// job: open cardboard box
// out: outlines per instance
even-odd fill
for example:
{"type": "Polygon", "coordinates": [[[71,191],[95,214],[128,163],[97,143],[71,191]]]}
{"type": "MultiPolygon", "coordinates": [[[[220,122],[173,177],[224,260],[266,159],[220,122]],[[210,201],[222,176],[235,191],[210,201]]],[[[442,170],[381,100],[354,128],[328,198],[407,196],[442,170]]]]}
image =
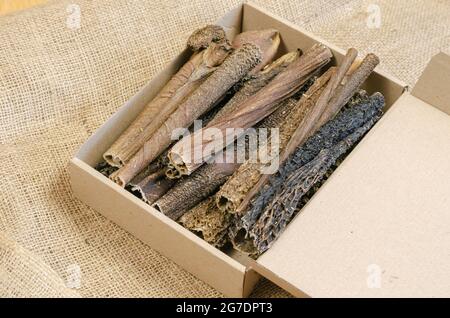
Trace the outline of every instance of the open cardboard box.
{"type": "MultiPolygon", "coordinates": [[[[411,94],[404,84],[377,70],[364,84],[368,92],[381,91],[386,99],[386,113],[380,121],[358,145],[290,224],[272,248],[255,261],[235,252],[223,253],[157,211],[97,172],[93,167],[101,161],[103,153],[118,137],[190,55],[186,50],[144,87],[98,130],[82,147],[70,163],[70,172],[73,191],[78,198],[153,248],[227,296],[239,297],[248,295],[261,274],[297,296],[327,297],[348,296],[374,297],[407,296],[450,296],[450,58],[442,53],[433,58],[411,94]]],[[[316,42],[321,42],[331,48],[335,57],[333,63],[339,62],[346,52],[283,20],[252,4],[243,4],[225,15],[218,23],[223,26],[231,37],[242,31],[273,27],[281,32],[282,42],[280,54],[297,48],[306,49],[316,42]]]]}

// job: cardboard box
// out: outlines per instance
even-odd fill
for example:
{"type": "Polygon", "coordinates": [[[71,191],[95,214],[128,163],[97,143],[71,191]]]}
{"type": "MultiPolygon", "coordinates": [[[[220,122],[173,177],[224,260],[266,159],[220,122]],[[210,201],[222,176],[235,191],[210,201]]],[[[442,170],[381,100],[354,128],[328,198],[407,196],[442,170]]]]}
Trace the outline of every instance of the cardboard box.
{"type": "MultiPolygon", "coordinates": [[[[442,53],[433,59],[413,91],[409,93],[403,83],[378,70],[367,81],[364,86],[370,92],[381,91],[386,99],[386,114],[359,144],[290,224],[272,248],[255,261],[233,252],[229,255],[221,252],[109,180],[92,168],[102,159],[102,154],[134,119],[165,83],[188,58],[188,52],[183,52],[129,101],[84,144],[70,163],[70,172],[73,191],[78,198],[153,248],[227,296],[239,297],[248,295],[261,274],[297,296],[329,297],[346,296],[378,297],[401,296],[450,296],[450,91],[450,58],[442,53]]],[[[280,31],[282,39],[280,54],[297,48],[306,49],[318,41],[331,48],[335,56],[334,65],[342,59],[345,51],[334,46],[252,4],[243,4],[225,15],[218,23],[223,26],[231,37],[242,31],[272,27],[280,31]]]]}

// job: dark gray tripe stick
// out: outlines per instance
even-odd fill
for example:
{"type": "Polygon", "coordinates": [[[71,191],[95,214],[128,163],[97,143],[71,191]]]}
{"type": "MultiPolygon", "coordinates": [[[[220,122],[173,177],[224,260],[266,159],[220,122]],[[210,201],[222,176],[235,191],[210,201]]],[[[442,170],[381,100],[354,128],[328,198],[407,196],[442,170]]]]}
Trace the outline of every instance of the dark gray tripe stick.
{"type": "MultiPolygon", "coordinates": [[[[130,181],[126,188],[138,197],[148,204],[152,204],[165,194],[175,184],[175,180],[171,180],[166,177],[167,171],[170,170],[169,162],[167,156],[168,148],[161,155],[130,181]]],[[[219,105],[208,112],[201,117],[202,123],[209,123],[219,111],[222,105],[219,105]]],[[[191,133],[194,129],[194,124],[188,128],[191,133]]]]}
{"type": "Polygon", "coordinates": [[[105,161],[101,161],[95,168],[95,169],[105,176],[108,177],[114,172],[119,169],[116,167],[114,167],[109,164],[105,161]]]}
{"type": "Polygon", "coordinates": [[[217,163],[207,164],[203,167],[187,177],[179,180],[174,187],[158,200],[153,205],[156,209],[175,221],[191,208],[214,192],[219,186],[225,182],[229,175],[230,175],[236,170],[237,163],[225,163],[217,163]]]}
{"type": "Polygon", "coordinates": [[[345,155],[364,135],[376,122],[380,118],[380,114],[371,119],[361,127],[338,143],[330,148],[326,148],[320,151],[319,155],[302,167],[293,173],[286,179],[285,183],[273,200],[265,209],[261,216],[249,232],[249,236],[253,238],[258,255],[265,252],[275,241],[284,230],[293,217],[298,211],[298,206],[301,200],[309,191],[313,186],[321,182],[328,172],[331,167],[334,166],[338,159],[345,155]]]}
{"type": "Polygon", "coordinates": [[[255,224],[265,209],[274,199],[278,192],[284,185],[288,176],[315,158],[322,149],[330,148],[337,143],[344,139],[373,118],[380,118],[384,104],[384,97],[379,93],[374,94],[368,99],[364,97],[365,93],[361,93],[349,102],[351,104],[356,101],[362,102],[342,111],[332,120],[327,123],[314,135],[307,140],[304,145],[298,148],[290,158],[282,165],[277,173],[269,178],[269,181],[252,201],[250,209],[240,218],[237,218],[230,230],[230,235],[235,246],[240,249],[245,249],[247,233],[255,224]]]}
{"type": "Polygon", "coordinates": [[[165,177],[165,170],[166,169],[162,168],[148,175],[139,182],[135,183],[131,182],[127,187],[131,192],[135,194],[145,202],[149,204],[152,204],[165,194],[176,182],[165,177]]]}

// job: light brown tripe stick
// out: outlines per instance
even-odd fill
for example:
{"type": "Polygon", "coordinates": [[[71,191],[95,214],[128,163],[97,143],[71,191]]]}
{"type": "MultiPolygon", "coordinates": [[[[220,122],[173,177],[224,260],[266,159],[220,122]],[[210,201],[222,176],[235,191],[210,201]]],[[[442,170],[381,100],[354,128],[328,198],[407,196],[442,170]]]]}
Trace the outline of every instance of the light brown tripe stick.
{"type": "MultiPolygon", "coordinates": [[[[154,204],[155,208],[174,220],[178,219],[202,200],[216,191],[227,179],[231,175],[236,171],[240,164],[236,159],[238,154],[245,152],[245,147],[236,147],[235,145],[234,149],[227,149],[228,153],[233,152],[233,156],[227,158],[227,153],[220,153],[214,159],[222,158],[219,162],[215,161],[204,165],[189,176],[181,180],[154,204]]],[[[296,100],[292,98],[283,101],[281,106],[273,113],[262,121],[258,126],[262,128],[267,128],[278,127],[283,118],[288,116],[290,110],[296,104],[296,100]]],[[[245,136],[242,136],[243,141],[245,142],[245,136]]]]}
{"type": "Polygon", "coordinates": [[[244,44],[241,48],[232,53],[190,96],[185,99],[164,123],[132,158],[129,162],[119,169],[114,179],[115,182],[124,187],[130,180],[150,163],[172,143],[172,135],[177,129],[189,127],[193,122],[196,119],[211,108],[215,103],[219,101],[230,88],[247,74],[254,66],[261,62],[261,52],[259,48],[252,44],[244,44]]]}
{"type": "Polygon", "coordinates": [[[176,108],[186,96],[192,93],[213,70],[224,61],[231,51],[231,48],[227,41],[224,30],[218,26],[208,26],[193,33],[188,40],[188,46],[195,51],[205,48],[206,49],[195,53],[193,55],[169,81],[158,94],[143,110],[134,121],[103,155],[104,159],[111,165],[117,167],[122,167],[143,145],[176,108]]]}
{"type": "MultiPolygon", "coordinates": [[[[259,180],[262,174],[263,164],[247,160],[238,169],[225,183],[216,194],[216,203],[219,209],[228,213],[235,213],[237,208],[247,194],[259,180]]],[[[293,133],[296,129],[298,124],[315,104],[335,70],[332,66],[321,76],[313,84],[305,93],[292,109],[279,124],[280,132],[279,150],[282,151],[286,146],[293,133]]]]}
{"type": "MultiPolygon", "coordinates": [[[[225,106],[220,109],[213,119],[208,125],[217,122],[226,115],[236,110],[241,104],[244,101],[264,87],[277,75],[285,69],[290,64],[299,57],[299,52],[295,51],[286,54],[279,58],[275,61],[268,65],[261,71],[247,80],[235,95],[227,102],[225,106]]],[[[167,177],[173,179],[179,179],[182,175],[178,170],[169,163],[169,167],[166,172],[167,177]]]]}
{"type": "Polygon", "coordinates": [[[331,60],[332,54],[328,48],[320,44],[316,44],[297,60],[289,65],[286,70],[279,74],[266,86],[248,99],[234,112],[226,116],[216,123],[208,125],[207,127],[192,134],[192,138],[184,138],[174,145],[168,154],[169,159],[172,165],[183,174],[189,175],[199,167],[209,158],[205,156],[199,160],[191,160],[191,158],[198,158],[200,154],[204,154],[205,149],[220,149],[225,147],[235,139],[242,135],[243,131],[253,126],[261,120],[269,115],[275,110],[281,101],[293,95],[318,69],[326,64],[331,60]],[[212,128],[222,132],[221,136],[204,140],[202,136],[206,130],[212,128]],[[191,139],[196,140],[196,138],[204,142],[191,144],[191,139]],[[228,127],[236,128],[240,128],[241,133],[228,127]]]}
{"type": "MultiPolygon", "coordinates": [[[[325,90],[320,97],[316,105],[304,119],[294,134],[280,157],[280,164],[284,163],[298,146],[302,145],[308,137],[312,135],[324,124],[333,118],[350,99],[369,76],[379,62],[378,56],[372,54],[368,54],[354,72],[348,76],[347,73],[351,66],[357,55],[357,51],[351,47],[348,51],[344,59],[333,78],[329,82],[325,90]],[[345,77],[345,83],[341,83],[345,77]]],[[[243,213],[247,208],[252,199],[266,183],[270,175],[263,175],[258,182],[246,196],[237,210],[238,213],[243,213]]]]}
{"type": "Polygon", "coordinates": [[[206,25],[205,27],[195,30],[190,36],[187,42],[187,46],[194,51],[198,51],[198,50],[207,48],[212,43],[222,43],[226,39],[226,35],[224,30],[221,26],[215,25],[206,25]]]}
{"type": "Polygon", "coordinates": [[[170,218],[176,220],[193,207],[212,193],[216,191],[220,185],[224,183],[228,177],[236,170],[238,164],[233,162],[227,163],[224,158],[223,163],[216,163],[208,164],[203,167],[190,176],[177,182],[168,192],[155,202],[153,206],[158,210],[170,218]]]}
{"type": "Polygon", "coordinates": [[[233,39],[232,44],[233,48],[238,48],[247,43],[252,43],[258,46],[261,50],[263,54],[262,55],[261,63],[256,66],[255,68],[250,71],[250,75],[254,75],[256,74],[271,61],[273,60],[277,52],[280,41],[280,36],[278,31],[274,29],[267,29],[265,30],[247,31],[239,34],[233,39]]]}
{"type": "MultiPolygon", "coordinates": [[[[176,219],[183,215],[202,200],[217,190],[219,186],[223,184],[230,175],[234,173],[242,161],[236,161],[237,155],[244,156],[247,147],[241,147],[232,149],[233,153],[233,157],[225,157],[223,152],[217,155],[214,159],[215,161],[204,165],[187,178],[183,179],[173,188],[154,204],[157,209],[171,218],[176,219]],[[217,156],[222,156],[222,160],[219,163],[216,159],[221,158],[217,156]]],[[[248,81],[235,96],[240,100],[244,100],[263,87],[273,77],[282,70],[299,55],[295,53],[293,54],[287,54],[270,65],[256,77],[248,81]]],[[[287,116],[292,107],[296,104],[296,100],[292,98],[283,101],[277,110],[258,124],[258,127],[265,128],[279,127],[280,122],[287,116]]],[[[228,111],[232,111],[236,105],[234,97],[230,102],[221,109],[211,121],[213,123],[225,116],[228,111]]],[[[241,136],[241,140],[245,143],[245,136],[241,136]]]]}
{"type": "Polygon", "coordinates": [[[219,211],[215,205],[214,196],[210,196],[183,215],[178,221],[186,228],[196,233],[199,233],[204,240],[217,248],[221,248],[228,240],[227,230],[231,220],[231,215],[219,211]]]}

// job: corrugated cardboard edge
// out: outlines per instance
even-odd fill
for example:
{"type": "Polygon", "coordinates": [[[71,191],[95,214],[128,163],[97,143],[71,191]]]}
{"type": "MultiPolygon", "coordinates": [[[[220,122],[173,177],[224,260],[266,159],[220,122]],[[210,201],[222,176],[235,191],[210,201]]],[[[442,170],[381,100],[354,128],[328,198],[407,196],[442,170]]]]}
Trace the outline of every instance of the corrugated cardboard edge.
{"type": "Polygon", "coordinates": [[[412,91],[412,95],[450,115],[450,56],[442,52],[433,57],[428,64],[412,91]]]}

